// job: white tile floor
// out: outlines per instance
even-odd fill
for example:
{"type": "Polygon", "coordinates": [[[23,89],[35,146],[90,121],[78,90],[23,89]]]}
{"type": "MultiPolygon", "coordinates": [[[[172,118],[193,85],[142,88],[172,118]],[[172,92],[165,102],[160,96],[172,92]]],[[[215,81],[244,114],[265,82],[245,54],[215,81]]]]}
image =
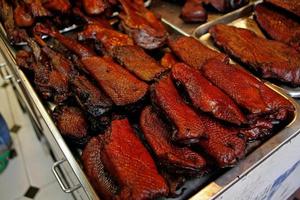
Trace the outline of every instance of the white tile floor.
{"type": "Polygon", "coordinates": [[[64,193],[60,188],[51,171],[51,168],[53,161],[48,149],[38,140],[27,114],[22,112],[11,86],[9,84],[6,88],[1,87],[4,83],[4,81],[0,79],[0,112],[7,122],[9,128],[16,124],[22,127],[17,133],[11,133],[13,141],[13,148],[17,151],[17,156],[11,159],[6,169],[0,176],[0,200],[25,200],[31,199],[24,196],[29,187],[32,186],[39,188],[39,190],[33,199],[40,200],[65,200],[74,199],[71,195],[64,193]]]}

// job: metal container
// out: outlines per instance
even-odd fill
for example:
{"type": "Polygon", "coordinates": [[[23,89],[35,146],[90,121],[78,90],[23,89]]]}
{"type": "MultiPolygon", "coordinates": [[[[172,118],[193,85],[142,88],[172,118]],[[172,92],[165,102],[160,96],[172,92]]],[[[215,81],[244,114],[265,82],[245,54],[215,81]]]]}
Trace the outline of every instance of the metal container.
{"type": "MultiPolygon", "coordinates": [[[[6,61],[6,67],[10,72],[9,77],[13,78],[20,89],[20,92],[24,97],[26,104],[39,127],[40,131],[45,135],[53,152],[55,157],[58,161],[52,166],[52,170],[63,191],[74,194],[78,199],[99,199],[83,171],[80,163],[68,147],[57,129],[48,112],[51,109],[48,104],[43,103],[34,90],[32,86],[22,71],[17,67],[15,59],[15,52],[8,42],[4,31],[1,27],[0,32],[0,52],[6,61]]],[[[300,106],[289,96],[281,89],[271,84],[267,83],[271,88],[289,100],[295,107],[294,119],[282,130],[275,134],[265,142],[257,147],[252,151],[234,167],[226,170],[221,170],[216,173],[189,181],[183,186],[188,188],[181,197],[176,199],[188,198],[195,199],[206,199],[223,198],[223,195],[229,194],[228,191],[235,186],[243,185],[243,180],[250,174],[256,171],[259,166],[272,158],[284,147],[298,135],[300,128],[300,106]]],[[[259,173],[254,174],[259,175],[259,173]]]]}
{"type": "MultiPolygon", "coordinates": [[[[254,7],[259,3],[261,3],[261,1],[257,1],[230,13],[223,17],[219,19],[202,25],[195,29],[192,35],[198,39],[203,43],[211,48],[218,50],[215,46],[208,32],[209,29],[213,26],[220,23],[227,24],[238,27],[247,29],[253,31],[258,35],[265,38],[265,36],[254,19],[254,7]]],[[[300,98],[300,88],[295,88],[289,87],[283,84],[277,84],[278,86],[282,88],[290,95],[295,98],[300,98]]]]}

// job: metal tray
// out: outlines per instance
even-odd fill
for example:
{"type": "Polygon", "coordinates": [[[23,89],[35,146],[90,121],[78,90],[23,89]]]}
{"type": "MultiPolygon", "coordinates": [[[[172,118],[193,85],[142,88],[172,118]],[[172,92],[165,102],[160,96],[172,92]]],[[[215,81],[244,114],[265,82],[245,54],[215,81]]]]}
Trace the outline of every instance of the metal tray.
{"type": "MultiPolygon", "coordinates": [[[[263,2],[261,1],[257,1],[239,9],[231,13],[219,20],[210,22],[203,25],[194,30],[193,34],[191,35],[198,39],[207,46],[216,50],[218,50],[214,44],[210,35],[208,32],[209,28],[210,28],[216,24],[222,23],[231,25],[242,28],[245,28],[255,32],[258,35],[262,37],[266,38],[265,36],[259,27],[254,18],[254,8],[256,4],[263,2]]],[[[300,98],[300,88],[294,88],[287,86],[283,84],[275,84],[282,88],[290,95],[295,98],[300,98]]]]}
{"type": "MultiPolygon", "coordinates": [[[[238,183],[239,180],[278,150],[279,149],[297,135],[300,129],[300,106],[291,97],[287,95],[279,88],[271,84],[268,85],[290,101],[294,105],[295,109],[294,118],[284,129],[277,133],[250,153],[233,168],[221,170],[203,177],[186,182],[184,186],[188,188],[179,199],[185,199],[189,198],[194,199],[211,199],[217,197],[223,193],[234,184],[238,183]]],[[[37,107],[39,113],[51,132],[51,135],[60,148],[63,153],[64,157],[52,166],[52,169],[64,192],[73,192],[81,188],[85,191],[87,199],[99,199],[88,180],[74,155],[68,147],[57,129],[48,112],[51,107],[47,104],[43,104],[22,71],[17,67],[15,60],[15,52],[6,39],[4,30],[0,28],[0,52],[3,54],[8,66],[10,67],[24,92],[29,96],[29,100],[37,107]],[[75,185],[69,188],[65,186],[61,178],[57,172],[57,167],[65,162],[68,162],[80,185],[75,185]]]]}
{"type": "MultiPolygon", "coordinates": [[[[182,6],[175,2],[170,1],[166,0],[152,0],[152,3],[150,9],[159,16],[161,16],[162,21],[166,24],[170,26],[178,32],[184,35],[188,36],[193,34],[194,32],[198,27],[211,22],[217,21],[229,15],[233,11],[226,13],[222,13],[215,11],[217,10],[210,9],[208,12],[208,17],[207,22],[201,23],[191,23],[189,24],[184,22],[179,16],[180,15],[182,6]]],[[[250,2],[253,2],[258,0],[250,0],[250,2]]]]}

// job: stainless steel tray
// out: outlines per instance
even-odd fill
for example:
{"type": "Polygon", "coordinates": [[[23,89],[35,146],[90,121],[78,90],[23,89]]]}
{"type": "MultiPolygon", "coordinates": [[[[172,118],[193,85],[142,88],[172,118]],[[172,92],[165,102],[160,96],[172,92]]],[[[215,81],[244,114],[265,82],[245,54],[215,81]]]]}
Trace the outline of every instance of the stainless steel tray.
{"type": "MultiPolygon", "coordinates": [[[[222,194],[232,185],[238,183],[241,178],[247,175],[252,170],[269,157],[294,137],[297,135],[300,128],[300,107],[291,97],[287,95],[279,88],[271,84],[268,84],[271,88],[278,92],[290,101],[295,107],[294,119],[281,131],[277,133],[250,153],[248,154],[246,158],[240,161],[236,167],[230,169],[222,170],[221,174],[214,174],[215,178],[208,176],[189,181],[184,185],[190,188],[188,189],[182,197],[177,199],[187,198],[196,199],[208,199],[215,198],[222,194]],[[207,183],[208,179],[214,181],[207,183]]],[[[66,192],[72,192],[82,187],[86,194],[86,199],[99,199],[81,168],[80,165],[64,141],[48,113],[49,106],[42,103],[41,101],[24,74],[18,67],[15,60],[15,52],[9,44],[5,36],[4,30],[0,28],[0,52],[3,54],[8,66],[10,67],[23,90],[29,97],[28,101],[30,101],[37,107],[42,119],[47,125],[51,132],[51,137],[58,145],[63,153],[63,157],[52,168],[52,169],[62,188],[66,192]],[[79,185],[75,185],[69,188],[66,187],[60,177],[56,170],[57,167],[64,162],[67,162],[70,166],[77,179],[78,179],[79,185]]]]}
{"type": "MultiPolygon", "coordinates": [[[[253,17],[254,11],[254,7],[259,3],[261,3],[261,1],[257,1],[228,14],[228,15],[216,21],[213,21],[200,26],[196,29],[194,31],[192,35],[211,48],[218,50],[215,46],[208,32],[209,28],[210,28],[216,24],[220,23],[227,24],[242,28],[245,28],[253,31],[258,35],[262,37],[266,37],[265,36],[254,19],[253,17]]],[[[295,98],[300,98],[300,88],[295,88],[289,87],[283,84],[277,84],[278,86],[282,88],[290,95],[295,98]]]]}
{"type": "MultiPolygon", "coordinates": [[[[222,13],[215,11],[212,10],[208,11],[208,17],[207,22],[201,23],[193,23],[189,24],[184,22],[179,16],[181,11],[182,6],[181,6],[174,2],[168,2],[168,0],[152,0],[151,8],[150,9],[159,16],[161,16],[162,21],[166,24],[170,26],[178,32],[184,35],[188,36],[193,34],[194,32],[198,27],[208,23],[217,21],[229,15],[232,11],[228,13],[222,13]]],[[[250,0],[250,2],[253,2],[258,0],[250,0]]]]}

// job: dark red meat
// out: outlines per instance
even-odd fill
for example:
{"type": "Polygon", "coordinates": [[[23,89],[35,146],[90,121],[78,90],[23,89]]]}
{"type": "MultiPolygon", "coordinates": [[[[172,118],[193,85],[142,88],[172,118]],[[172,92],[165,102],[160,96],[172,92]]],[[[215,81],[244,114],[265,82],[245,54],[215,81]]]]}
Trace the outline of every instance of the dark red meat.
{"type": "Polygon", "coordinates": [[[300,1],[298,0],[265,0],[265,1],[277,6],[286,10],[298,16],[300,16],[300,1]]]}
{"type": "Polygon", "coordinates": [[[276,10],[264,4],[260,4],[255,7],[255,14],[256,20],[259,24],[262,29],[266,32],[269,37],[275,40],[282,42],[295,48],[299,51],[300,51],[300,25],[299,21],[294,18],[283,13],[280,13],[279,10],[276,10]]]}
{"type": "Polygon", "coordinates": [[[177,142],[184,143],[193,143],[198,142],[201,138],[205,136],[204,128],[202,120],[192,108],[187,105],[177,91],[172,81],[170,75],[162,79],[157,83],[152,86],[152,100],[156,106],[160,108],[169,120],[175,126],[172,135],[172,140],[177,142]]]}
{"type": "Polygon", "coordinates": [[[188,66],[183,63],[178,63],[173,66],[172,71],[172,76],[176,81],[178,83],[183,86],[185,90],[188,94],[194,107],[205,112],[210,113],[217,118],[225,121],[239,125],[245,123],[246,119],[240,110],[230,97],[223,93],[220,89],[215,86],[199,73],[199,71],[188,66]]]}
{"type": "Polygon", "coordinates": [[[206,11],[203,7],[203,0],[187,0],[184,5],[181,11],[180,17],[186,22],[188,23],[195,22],[205,22],[207,19],[207,15],[206,11]]]}
{"type": "Polygon", "coordinates": [[[288,83],[295,86],[300,85],[300,55],[298,51],[291,47],[283,43],[275,41],[268,40],[258,36],[253,32],[249,30],[221,24],[218,24],[211,28],[210,32],[213,38],[217,45],[221,47],[229,54],[255,70],[261,73],[264,78],[276,79],[283,82],[288,83]]]}
{"type": "Polygon", "coordinates": [[[227,57],[223,54],[217,52],[205,46],[199,41],[194,38],[190,37],[182,36],[176,39],[170,39],[168,44],[171,49],[177,57],[185,63],[197,69],[200,69],[205,62],[210,59],[215,58],[221,60],[227,60],[227,57]]]}
{"type": "Polygon", "coordinates": [[[141,115],[140,120],[140,126],[148,143],[154,152],[156,156],[159,160],[159,163],[168,169],[172,172],[194,174],[201,174],[206,164],[206,162],[202,156],[196,153],[185,147],[181,148],[176,146],[171,143],[170,138],[171,134],[168,130],[168,126],[162,121],[153,109],[153,108],[149,106],[144,109],[141,115]]]}
{"type": "Polygon", "coordinates": [[[166,196],[168,193],[168,187],[164,179],[158,172],[154,162],[151,156],[138,137],[136,136],[127,119],[121,120],[113,120],[110,130],[107,130],[103,138],[104,145],[101,154],[102,160],[105,167],[114,178],[120,186],[121,190],[117,198],[124,199],[136,199],[134,200],[151,199],[162,196],[166,196]]]}

